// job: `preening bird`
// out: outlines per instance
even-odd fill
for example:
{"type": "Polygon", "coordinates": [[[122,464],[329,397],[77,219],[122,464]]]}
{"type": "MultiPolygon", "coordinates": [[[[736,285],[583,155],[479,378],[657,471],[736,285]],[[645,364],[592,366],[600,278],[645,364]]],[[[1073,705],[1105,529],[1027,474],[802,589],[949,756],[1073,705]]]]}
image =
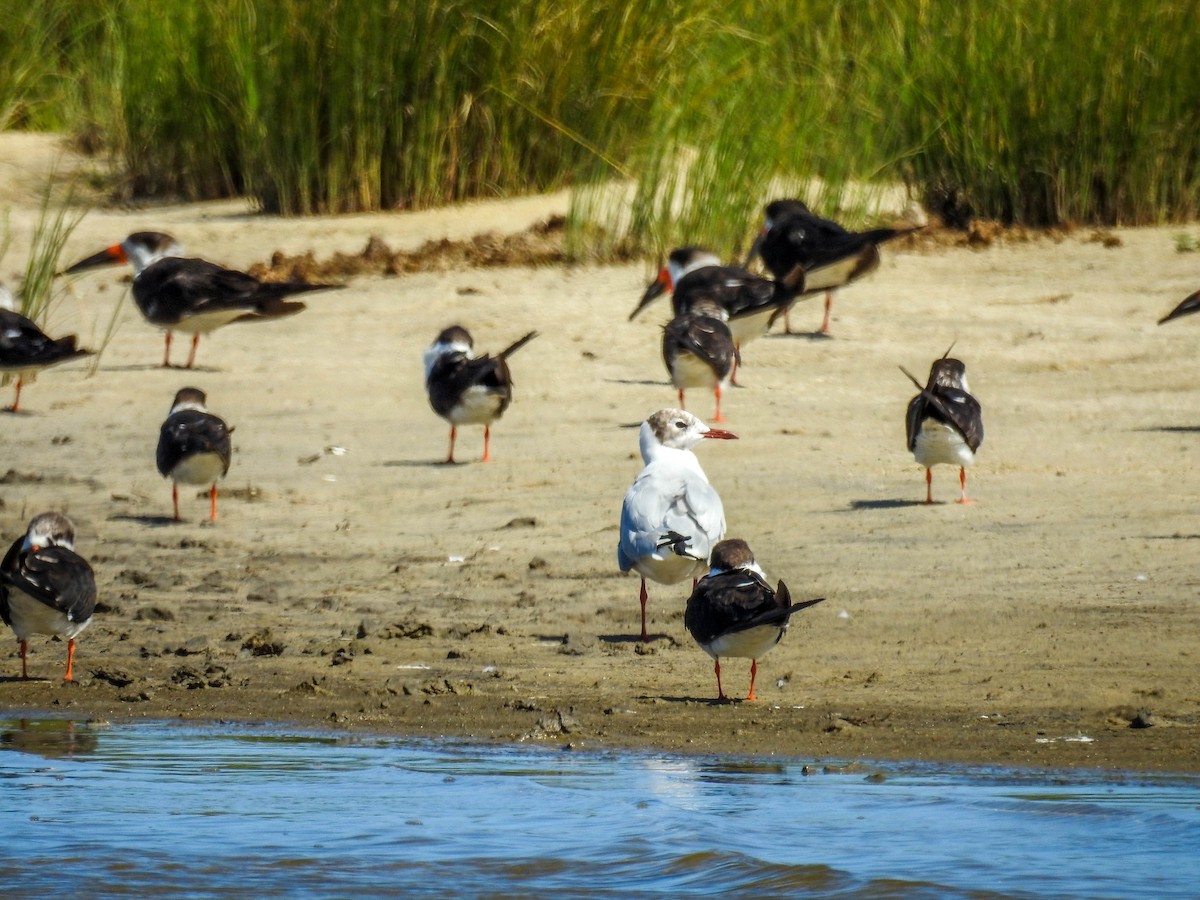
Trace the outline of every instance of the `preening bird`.
{"type": "Polygon", "coordinates": [[[940,464],[959,466],[960,472],[960,503],[967,503],[965,469],[974,463],[975,455],[985,437],[980,404],[969,392],[964,363],[951,357],[947,354],[933,363],[927,384],[923,387],[917,379],[901,367],[921,392],[908,403],[906,418],[907,447],[918,463],[926,468],[927,497],[925,503],[932,504],[932,466],[940,464]]]}
{"type": "Polygon", "coordinates": [[[792,603],[788,589],[781,579],[774,591],[769,585],[748,544],[742,539],[724,539],[712,549],[710,570],[698,582],[688,600],[684,620],[685,626],[699,645],[713,658],[719,699],[727,699],[722,687],[720,661],[722,657],[751,658],[750,685],[747,700],[754,701],[758,660],[781,640],[794,613],[823,602],[824,598],[792,603]]]}
{"type": "Polygon", "coordinates": [[[64,637],[67,641],[67,662],[64,680],[72,681],[76,638],[91,622],[96,608],[97,594],[94,572],[87,561],[74,552],[74,526],[67,517],[59,513],[47,512],[34,517],[30,522],[25,535],[13,543],[0,565],[0,618],[12,628],[20,645],[22,679],[28,679],[27,663],[28,639],[33,633],[64,637]]]}
{"type": "Polygon", "coordinates": [[[715,398],[715,409],[713,421],[719,423],[725,421],[720,409],[724,387],[730,380],[738,355],[733,335],[724,318],[725,312],[710,300],[695,305],[691,311],[674,317],[664,328],[662,340],[662,355],[673,384],[677,389],[681,408],[685,408],[685,391],[690,388],[703,388],[712,390],[715,398]]]}
{"type": "MultiPolygon", "coordinates": [[[[880,228],[853,233],[834,221],[817,216],[801,200],[781,198],[766,205],[764,223],[752,246],[746,261],[747,267],[759,255],[780,286],[781,292],[790,292],[793,299],[801,295],[821,291],[826,291],[824,318],[818,334],[829,335],[833,291],[877,269],[880,261],[878,245],[917,230],[921,226],[906,228],[880,228]]],[[[785,327],[790,334],[790,324],[785,318],[785,327]]]]}
{"type": "Polygon", "coordinates": [[[21,391],[24,384],[32,383],[43,369],[79,358],[94,355],[92,351],[78,347],[75,334],[55,339],[50,338],[30,319],[16,311],[15,299],[6,287],[0,283],[0,369],[6,385],[10,379],[15,380],[15,394],[13,403],[7,410],[19,413],[21,391]]]}
{"type": "Polygon", "coordinates": [[[227,475],[231,460],[231,428],[220,418],[207,411],[205,392],[193,387],[186,387],[177,392],[168,415],[161,427],[156,456],[158,472],[173,482],[172,494],[175,521],[180,521],[178,485],[182,483],[196,485],[210,485],[210,521],[217,518],[217,480],[227,475]]]}
{"type": "Polygon", "coordinates": [[[469,424],[484,425],[483,462],[490,462],[490,425],[502,416],[512,400],[513,381],[507,359],[537,335],[537,331],[531,331],[507,347],[494,357],[487,354],[474,356],[474,340],[465,328],[455,325],[443,330],[424,354],[427,392],[432,409],[451,424],[449,453],[446,462],[455,463],[454,452],[458,426],[469,424]]]}

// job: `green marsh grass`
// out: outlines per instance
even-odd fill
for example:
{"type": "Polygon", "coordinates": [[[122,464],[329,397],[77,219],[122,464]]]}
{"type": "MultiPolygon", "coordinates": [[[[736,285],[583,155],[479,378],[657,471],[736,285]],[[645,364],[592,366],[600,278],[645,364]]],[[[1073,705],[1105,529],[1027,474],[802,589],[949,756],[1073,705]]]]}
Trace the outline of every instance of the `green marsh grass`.
{"type": "Polygon", "coordinates": [[[955,197],[979,217],[1024,224],[1133,224],[1193,219],[1200,208],[1200,1],[1132,0],[1118,4],[1079,0],[916,0],[892,5],[842,0],[794,0],[789,4],[669,0],[616,3],[475,1],[230,0],[152,5],[145,0],[80,0],[77,28],[62,25],[66,0],[44,0],[20,19],[29,33],[67,49],[15,87],[0,76],[0,109],[46,110],[57,93],[60,112],[80,116],[128,170],[132,191],[195,198],[247,193],[267,210],[293,214],[418,207],[571,186],[571,245],[579,255],[644,253],[655,257],[682,243],[700,243],[731,257],[744,252],[767,199],[797,192],[818,212],[861,226],[873,218],[871,186],[903,184],[937,214],[942,198],[955,197]]]}

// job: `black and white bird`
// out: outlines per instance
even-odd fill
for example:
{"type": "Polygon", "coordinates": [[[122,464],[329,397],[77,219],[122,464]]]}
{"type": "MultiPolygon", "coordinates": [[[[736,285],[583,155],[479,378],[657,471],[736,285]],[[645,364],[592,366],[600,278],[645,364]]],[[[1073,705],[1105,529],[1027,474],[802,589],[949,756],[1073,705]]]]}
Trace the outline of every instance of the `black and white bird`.
{"type": "Polygon", "coordinates": [[[702,388],[712,390],[715,398],[714,422],[724,422],[721,407],[724,386],[729,383],[738,355],[733,334],[725,321],[725,312],[712,301],[706,300],[693,306],[691,311],[675,316],[664,328],[662,340],[662,356],[673,384],[678,392],[680,407],[685,408],[685,391],[690,388],[702,388]]]}
{"type": "Polygon", "coordinates": [[[964,365],[959,359],[949,358],[948,354],[933,363],[927,384],[923,387],[912,374],[901,368],[921,392],[908,403],[906,418],[907,447],[919,464],[925,467],[927,488],[926,504],[932,504],[932,466],[940,464],[958,466],[960,470],[960,503],[969,503],[966,493],[966,468],[974,463],[975,455],[985,437],[980,403],[970,394],[964,365]]]}
{"type": "Polygon", "coordinates": [[[217,518],[217,481],[226,475],[230,466],[232,449],[230,435],[233,430],[220,418],[206,410],[206,393],[194,387],[186,387],[177,392],[168,415],[161,427],[156,456],[158,472],[173,482],[172,494],[175,521],[180,521],[178,484],[210,485],[210,521],[217,518]]]}
{"type": "Polygon", "coordinates": [[[12,628],[20,645],[22,678],[27,679],[28,638],[35,633],[60,637],[67,639],[67,662],[64,679],[71,682],[76,638],[91,622],[98,602],[94,572],[87,561],[74,552],[74,526],[67,517],[59,513],[47,512],[34,517],[29,524],[25,535],[13,543],[0,565],[0,618],[12,628]]]}
{"type": "Polygon", "coordinates": [[[34,382],[39,372],[50,366],[93,355],[93,351],[78,347],[75,334],[55,339],[50,338],[30,319],[16,311],[15,299],[6,287],[0,283],[0,368],[5,384],[15,379],[15,400],[7,410],[15,413],[20,411],[20,396],[23,385],[34,382]]]}
{"type": "Polygon", "coordinates": [[[465,328],[455,325],[443,330],[424,354],[426,388],[432,409],[451,424],[449,453],[446,462],[455,463],[454,453],[458,426],[471,424],[484,426],[483,462],[490,462],[490,425],[505,412],[512,400],[513,381],[507,359],[536,336],[536,331],[529,332],[493,357],[487,354],[474,356],[474,340],[465,328]]]}
{"type": "Polygon", "coordinates": [[[719,700],[727,699],[722,687],[720,657],[751,658],[750,685],[747,700],[754,701],[758,660],[781,640],[794,613],[823,602],[823,598],[793,603],[786,585],[780,580],[775,590],[771,588],[747,543],[740,539],[725,539],[712,549],[710,570],[696,585],[687,603],[684,620],[685,626],[702,649],[713,658],[719,700]]]}
{"type": "MultiPolygon", "coordinates": [[[[774,317],[791,298],[777,292],[775,281],[753,274],[740,266],[723,265],[714,253],[699,247],[690,246],[673,249],[655,281],[648,286],[639,303],[630,316],[630,321],[664,293],[671,292],[673,315],[677,318],[695,310],[696,305],[714,303],[723,310],[739,354],[742,346],[765,333],[774,317]]],[[[729,380],[736,385],[736,360],[729,380]]]]}
{"type": "Polygon", "coordinates": [[[640,575],[641,641],[649,641],[646,622],[647,578],[661,584],[674,584],[689,578],[697,578],[706,570],[711,549],[724,536],[726,525],[721,497],[709,482],[692,449],[705,439],[737,439],[732,432],[711,428],[687,411],[668,407],[653,414],[640,426],[639,443],[644,466],[625,495],[621,512],[617,559],[621,572],[635,571],[640,575]]]}
{"type": "Polygon", "coordinates": [[[234,322],[263,321],[293,315],[305,309],[305,303],[286,299],[297,294],[338,288],[342,285],[308,283],[299,281],[265,282],[243,272],[222,267],[202,259],[183,257],[182,247],[169,235],[159,232],[140,232],[129,235],[126,239],[68,267],[65,274],[72,274],[101,265],[129,263],[134,269],[132,292],[135,303],[148,322],[166,330],[163,366],[168,368],[173,331],[192,335],[190,352],[185,368],[193,368],[199,337],[234,322]]]}
{"type": "MultiPolygon", "coordinates": [[[[764,223],[752,246],[746,262],[747,267],[758,255],[776,280],[782,292],[790,292],[793,298],[822,290],[826,292],[824,315],[819,334],[829,335],[833,291],[875,270],[880,264],[879,244],[918,230],[920,226],[907,228],[880,228],[853,233],[834,221],[817,216],[801,200],[781,198],[766,205],[764,223]]],[[[790,324],[785,317],[785,326],[790,334],[790,324]]]]}
{"type": "Polygon", "coordinates": [[[1191,294],[1182,301],[1166,315],[1157,322],[1160,325],[1186,315],[1200,311],[1200,290],[1191,294]]]}

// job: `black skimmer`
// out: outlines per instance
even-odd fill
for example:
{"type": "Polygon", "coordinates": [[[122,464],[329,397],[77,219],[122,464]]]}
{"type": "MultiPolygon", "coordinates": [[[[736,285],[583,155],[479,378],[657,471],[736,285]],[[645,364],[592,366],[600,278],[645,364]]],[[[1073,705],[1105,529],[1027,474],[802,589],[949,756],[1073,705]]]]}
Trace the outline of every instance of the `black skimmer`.
{"type": "Polygon", "coordinates": [[[950,358],[946,355],[933,363],[927,384],[923,387],[913,375],[901,367],[921,392],[909,402],[906,418],[907,447],[926,470],[927,493],[926,504],[932,504],[932,466],[939,464],[955,465],[960,468],[960,503],[967,503],[965,468],[973,464],[976,452],[983,441],[984,433],[980,403],[969,393],[964,364],[957,359],[950,358]]]}
{"type": "MultiPolygon", "coordinates": [[[[766,205],[764,225],[752,246],[746,262],[747,266],[759,255],[783,290],[793,297],[824,290],[826,294],[823,322],[819,334],[829,335],[832,295],[833,291],[869,273],[878,267],[880,260],[878,244],[918,230],[921,226],[906,228],[879,228],[861,232],[850,232],[834,221],[817,216],[800,200],[782,198],[766,205]]],[[[790,332],[785,306],[785,328],[790,332]]]]}
{"type": "Polygon", "coordinates": [[[47,512],[32,518],[24,537],[14,542],[0,565],[0,618],[13,629],[20,644],[22,679],[28,679],[27,660],[28,638],[34,634],[66,637],[68,650],[65,680],[71,682],[76,638],[92,621],[97,599],[94,573],[88,562],[74,552],[74,527],[67,517],[58,513],[47,512]]]}
{"type": "Polygon", "coordinates": [[[715,398],[714,423],[726,421],[720,412],[723,387],[731,377],[738,355],[733,334],[724,320],[724,311],[713,302],[707,300],[693,306],[692,311],[676,316],[663,328],[662,351],[664,362],[678,393],[681,408],[685,408],[685,389],[690,388],[707,388],[713,390],[715,398]]]}
{"type": "Polygon", "coordinates": [[[173,481],[174,520],[180,521],[178,484],[210,485],[210,520],[217,519],[217,480],[225,476],[231,461],[231,428],[220,418],[207,411],[205,392],[192,387],[185,387],[176,394],[170,411],[161,428],[156,457],[158,472],[173,481]]]}
{"type": "MultiPolygon", "coordinates": [[[[774,281],[751,273],[742,267],[721,264],[719,257],[700,247],[682,247],[672,251],[655,281],[650,284],[629,318],[633,319],[654,300],[666,292],[672,293],[673,316],[677,317],[693,311],[695,304],[715,302],[722,309],[740,355],[742,345],[766,333],[773,318],[791,299],[790,294],[781,296],[774,281]]],[[[736,360],[730,382],[736,384],[736,360]]]]}
{"type": "Polygon", "coordinates": [[[20,396],[23,385],[35,381],[38,373],[45,368],[75,359],[93,355],[93,351],[78,348],[76,335],[69,335],[56,339],[50,338],[30,319],[15,311],[15,300],[6,287],[0,284],[0,372],[4,373],[4,382],[15,379],[15,402],[6,410],[19,413],[20,396]]]}
{"type": "Polygon", "coordinates": [[[1200,311],[1200,290],[1187,297],[1181,302],[1169,313],[1158,321],[1159,325],[1186,315],[1200,311]]]}
{"type": "Polygon", "coordinates": [[[513,382],[506,359],[537,335],[537,331],[531,331],[493,357],[487,354],[474,356],[473,340],[466,328],[456,325],[443,330],[424,354],[427,392],[432,409],[451,424],[449,453],[446,462],[455,463],[454,452],[458,425],[479,424],[484,426],[483,462],[490,462],[490,424],[502,415],[511,402],[513,382]]]}
{"type": "Polygon", "coordinates": [[[714,660],[719,700],[727,699],[721,686],[720,657],[751,658],[750,685],[747,701],[754,701],[757,660],[776,645],[786,632],[792,614],[822,602],[824,598],[792,603],[788,589],[781,579],[774,591],[768,584],[747,543],[740,539],[726,539],[713,546],[709,571],[696,585],[687,603],[684,619],[685,626],[696,641],[714,660]]]}
{"type": "Polygon", "coordinates": [[[285,299],[299,293],[335,289],[343,286],[292,281],[283,283],[263,282],[248,274],[222,267],[202,259],[182,257],[182,248],[171,236],[159,232],[140,232],[129,235],[125,240],[68,267],[64,273],[71,274],[100,265],[128,263],[135,269],[132,290],[134,301],[147,321],[166,330],[163,366],[168,368],[173,331],[180,331],[193,336],[186,368],[193,368],[199,337],[232,322],[262,321],[296,314],[306,308],[304,303],[285,299]]]}
{"type": "Polygon", "coordinates": [[[622,508],[617,556],[621,572],[633,570],[640,574],[641,641],[649,641],[646,624],[647,578],[661,584],[674,584],[689,577],[698,578],[706,569],[711,549],[725,534],[725,520],[721,499],[706,477],[692,449],[704,439],[737,439],[737,435],[725,430],[713,429],[685,410],[667,408],[654,413],[640,426],[639,443],[644,466],[625,495],[622,508]]]}

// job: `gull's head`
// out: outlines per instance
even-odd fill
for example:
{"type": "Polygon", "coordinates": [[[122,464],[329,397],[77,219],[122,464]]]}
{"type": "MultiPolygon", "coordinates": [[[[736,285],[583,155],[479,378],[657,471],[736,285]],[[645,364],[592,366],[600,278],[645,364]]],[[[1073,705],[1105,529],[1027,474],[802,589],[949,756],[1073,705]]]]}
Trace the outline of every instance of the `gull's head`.
{"type": "Polygon", "coordinates": [[[689,451],[704,439],[737,439],[737,435],[725,430],[711,428],[695,416],[683,410],[668,407],[655,413],[642,424],[640,432],[640,443],[643,459],[648,461],[662,449],[689,451]]]}
{"type": "Polygon", "coordinates": [[[38,550],[51,546],[57,546],[72,550],[75,535],[73,523],[63,514],[52,512],[46,512],[34,517],[30,522],[22,546],[23,551],[38,550]]]}

